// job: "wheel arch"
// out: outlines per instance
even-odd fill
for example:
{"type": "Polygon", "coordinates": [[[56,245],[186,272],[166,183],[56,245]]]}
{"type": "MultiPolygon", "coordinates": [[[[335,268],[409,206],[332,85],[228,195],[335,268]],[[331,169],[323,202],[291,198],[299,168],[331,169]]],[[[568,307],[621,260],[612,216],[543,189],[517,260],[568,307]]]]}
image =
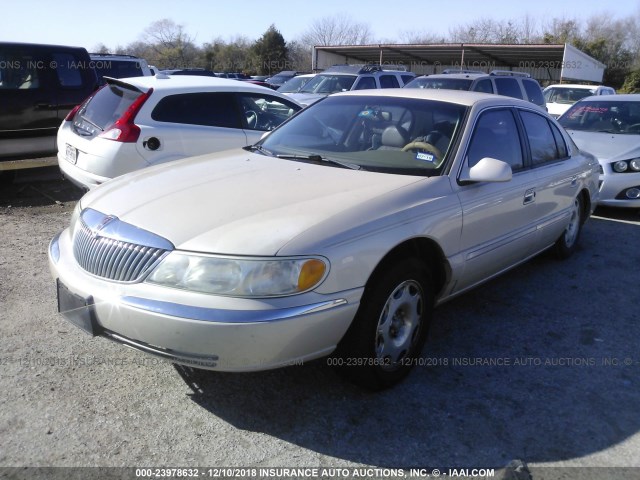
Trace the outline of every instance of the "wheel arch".
{"type": "Polygon", "coordinates": [[[415,237],[404,241],[397,245],[386,254],[375,267],[367,281],[367,285],[376,276],[382,274],[389,264],[407,258],[416,257],[424,261],[430,271],[435,297],[437,297],[451,277],[451,269],[442,250],[439,245],[435,240],[424,237],[415,237]]]}

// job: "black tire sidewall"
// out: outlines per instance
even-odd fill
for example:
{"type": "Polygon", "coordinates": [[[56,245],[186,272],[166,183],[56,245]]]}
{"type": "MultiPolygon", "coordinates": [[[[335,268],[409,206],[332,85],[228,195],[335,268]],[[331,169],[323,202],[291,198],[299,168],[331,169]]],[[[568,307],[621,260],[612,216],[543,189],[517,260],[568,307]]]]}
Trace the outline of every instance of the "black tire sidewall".
{"type": "Polygon", "coordinates": [[[418,259],[410,258],[397,261],[387,262],[376,270],[368,282],[362,297],[359,308],[351,326],[340,343],[336,352],[338,371],[357,384],[372,390],[378,390],[391,387],[403,379],[409,372],[414,362],[410,361],[419,356],[427,337],[433,310],[433,296],[430,276],[426,265],[418,259]],[[375,345],[377,327],[383,309],[390,295],[400,284],[410,280],[417,282],[422,287],[423,301],[422,317],[419,334],[403,362],[393,370],[384,370],[376,356],[375,345]]]}

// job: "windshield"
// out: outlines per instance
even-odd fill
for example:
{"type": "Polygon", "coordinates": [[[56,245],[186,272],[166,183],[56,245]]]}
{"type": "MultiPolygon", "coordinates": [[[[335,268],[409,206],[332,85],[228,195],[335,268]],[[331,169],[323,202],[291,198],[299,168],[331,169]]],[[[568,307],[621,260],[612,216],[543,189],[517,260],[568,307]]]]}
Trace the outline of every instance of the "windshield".
{"type": "Polygon", "coordinates": [[[309,81],[310,77],[306,77],[298,76],[299,77],[294,77],[288,80],[276,90],[282,93],[297,93],[304,84],[309,81]]]}
{"type": "Polygon", "coordinates": [[[559,119],[559,123],[566,129],[594,132],[602,132],[620,134],[640,134],[640,101],[585,101],[576,103],[559,119]]]}
{"type": "Polygon", "coordinates": [[[404,88],[440,89],[463,90],[469,90],[473,81],[469,79],[451,78],[441,78],[419,77],[408,83],[404,88]]]}
{"type": "Polygon", "coordinates": [[[546,103],[572,104],[584,98],[595,94],[595,89],[560,87],[555,87],[545,90],[543,93],[546,103]]]}
{"type": "Polygon", "coordinates": [[[350,75],[342,75],[320,74],[313,78],[300,89],[299,93],[329,94],[344,91],[350,90],[357,77],[350,75]]]}
{"type": "Polygon", "coordinates": [[[301,111],[298,115],[263,139],[255,148],[265,154],[303,161],[339,163],[364,170],[411,175],[439,175],[449,155],[456,136],[460,130],[466,107],[446,102],[392,97],[366,96],[338,96],[327,98],[301,111]]]}

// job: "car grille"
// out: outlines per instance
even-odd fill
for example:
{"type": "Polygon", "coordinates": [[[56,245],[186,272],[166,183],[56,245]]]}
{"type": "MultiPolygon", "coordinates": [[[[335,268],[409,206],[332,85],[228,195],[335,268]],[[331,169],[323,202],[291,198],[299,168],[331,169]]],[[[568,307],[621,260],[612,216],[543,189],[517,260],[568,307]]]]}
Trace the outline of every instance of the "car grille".
{"type": "Polygon", "coordinates": [[[78,222],[73,241],[73,249],[74,257],[82,269],[98,277],[120,282],[139,282],[172,246],[169,242],[148,232],[140,230],[113,217],[109,217],[92,210],[86,215],[84,211],[78,222]],[[132,233],[136,236],[161,239],[161,241],[152,241],[145,244],[128,239],[118,238],[123,233],[132,233]],[[159,245],[163,240],[167,245],[159,245]],[[138,235],[141,231],[145,235],[138,235]],[[112,233],[117,231],[118,235],[112,233]]]}

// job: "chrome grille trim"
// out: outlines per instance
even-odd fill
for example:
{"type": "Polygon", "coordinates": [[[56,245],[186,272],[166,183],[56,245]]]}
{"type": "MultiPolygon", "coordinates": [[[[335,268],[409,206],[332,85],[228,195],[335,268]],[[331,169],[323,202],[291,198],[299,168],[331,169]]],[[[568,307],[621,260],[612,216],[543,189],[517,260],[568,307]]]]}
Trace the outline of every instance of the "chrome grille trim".
{"type": "Polygon", "coordinates": [[[81,214],[76,227],[73,242],[73,250],[74,256],[81,268],[93,275],[118,282],[139,282],[160,261],[163,256],[173,249],[173,245],[165,239],[150,232],[139,229],[112,216],[107,216],[94,210],[86,209],[81,214]]]}

